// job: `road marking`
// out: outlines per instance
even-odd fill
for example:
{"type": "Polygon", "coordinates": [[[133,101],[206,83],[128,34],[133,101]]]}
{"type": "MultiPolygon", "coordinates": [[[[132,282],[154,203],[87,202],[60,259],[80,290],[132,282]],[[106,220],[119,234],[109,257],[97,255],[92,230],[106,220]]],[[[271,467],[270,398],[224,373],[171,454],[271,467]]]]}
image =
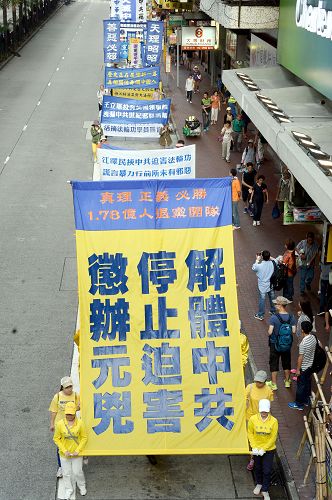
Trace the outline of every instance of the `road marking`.
{"type": "Polygon", "coordinates": [[[56,71],[59,71],[60,68],[58,67],[57,66],[56,71]]]}
{"type": "Polygon", "coordinates": [[[41,101],[38,101],[37,104],[38,107],[41,103],[41,101]]]}
{"type": "Polygon", "coordinates": [[[27,124],[25,124],[22,130],[23,131],[25,131],[27,128],[27,124]]]}
{"type": "Polygon", "coordinates": [[[67,50],[68,52],[70,49],[70,47],[68,47],[67,50]]]}
{"type": "Polygon", "coordinates": [[[66,59],[64,58],[66,57],[62,56],[62,60],[66,59]]]}
{"type": "Polygon", "coordinates": [[[10,158],[10,156],[7,156],[7,157],[4,162],[4,164],[5,166],[8,162],[10,158]]]}
{"type": "Polygon", "coordinates": [[[48,82],[48,87],[52,86],[51,85],[51,82],[48,82]]]}

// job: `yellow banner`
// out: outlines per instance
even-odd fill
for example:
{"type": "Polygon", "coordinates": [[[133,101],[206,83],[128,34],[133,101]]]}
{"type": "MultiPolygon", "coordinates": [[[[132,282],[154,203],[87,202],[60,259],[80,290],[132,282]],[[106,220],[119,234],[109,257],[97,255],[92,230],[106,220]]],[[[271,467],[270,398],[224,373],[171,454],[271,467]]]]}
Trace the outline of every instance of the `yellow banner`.
{"type": "MultiPolygon", "coordinates": [[[[155,197],[160,206],[154,215],[149,184],[139,182],[100,183],[103,189],[98,198],[93,190],[96,183],[77,183],[83,186],[74,199],[75,204],[81,336],[80,341],[80,372],[82,417],[88,430],[88,442],[83,455],[235,454],[248,452],[245,421],[245,399],[233,250],[233,233],[231,224],[231,192],[227,178],[227,197],[223,197],[222,188],[214,188],[209,202],[205,189],[174,189],[174,200],[168,201],[167,186],[172,186],[172,181],[164,181],[160,186],[167,190],[156,190],[155,197]],[[137,183],[146,186],[133,204],[137,183]],[[150,229],[155,216],[161,229],[150,229]],[[117,225],[123,229],[106,230],[117,225]],[[181,228],[169,229],[177,223],[181,228]],[[162,230],[163,220],[168,228],[162,230]]],[[[197,179],[187,186],[202,185],[203,181],[197,179]]],[[[214,179],[203,182],[212,187],[214,179]]],[[[180,180],[175,186],[185,186],[180,180]]]]}
{"type": "Polygon", "coordinates": [[[154,89],[124,89],[120,88],[118,89],[112,89],[112,95],[115,96],[124,98],[128,98],[140,100],[152,100],[153,98],[154,89]]]}

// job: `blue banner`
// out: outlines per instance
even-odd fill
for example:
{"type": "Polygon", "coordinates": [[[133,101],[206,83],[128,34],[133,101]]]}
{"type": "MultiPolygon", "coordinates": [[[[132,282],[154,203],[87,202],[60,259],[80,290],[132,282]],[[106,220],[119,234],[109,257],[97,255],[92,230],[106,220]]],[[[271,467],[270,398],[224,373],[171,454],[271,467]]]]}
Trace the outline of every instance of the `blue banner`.
{"type": "Polygon", "coordinates": [[[103,20],[104,38],[103,46],[104,50],[104,62],[116,62],[119,60],[120,38],[120,21],[116,19],[103,20]],[[106,53],[111,55],[106,60],[106,53]]]}
{"type": "Polygon", "coordinates": [[[101,120],[102,124],[127,124],[148,124],[159,123],[166,124],[168,121],[170,109],[171,99],[166,99],[153,101],[137,100],[116,97],[105,95],[103,99],[101,120]]]}
{"type": "Polygon", "coordinates": [[[205,228],[226,226],[232,224],[231,199],[231,177],[213,179],[173,180],[130,181],[82,182],[76,181],[72,183],[74,196],[75,218],[76,229],[89,231],[122,230],[154,229],[205,228]],[[125,192],[130,203],[130,208],[135,211],[136,217],[129,220],[124,216],[125,208],[123,200],[125,192]],[[160,193],[165,193],[162,197],[160,193]]]}
{"type": "Polygon", "coordinates": [[[145,52],[145,59],[144,57],[145,64],[149,66],[159,64],[162,52],[163,30],[163,21],[147,21],[147,34],[145,52]]]}
{"type": "Polygon", "coordinates": [[[160,80],[160,67],[130,69],[112,68],[105,67],[105,88],[111,89],[114,88],[158,88],[160,80]]]}
{"type": "Polygon", "coordinates": [[[111,17],[115,17],[123,21],[142,22],[146,21],[146,0],[112,0],[110,4],[111,12],[111,17]]]}

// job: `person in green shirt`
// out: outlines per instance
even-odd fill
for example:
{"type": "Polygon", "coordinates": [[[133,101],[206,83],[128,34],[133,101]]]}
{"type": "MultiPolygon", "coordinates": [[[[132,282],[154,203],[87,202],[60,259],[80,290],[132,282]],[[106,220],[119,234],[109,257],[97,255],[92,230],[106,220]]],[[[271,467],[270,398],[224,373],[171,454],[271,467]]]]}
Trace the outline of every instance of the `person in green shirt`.
{"type": "Polygon", "coordinates": [[[234,120],[232,122],[233,136],[234,150],[236,151],[240,151],[241,149],[242,138],[243,136],[245,125],[241,114],[238,114],[234,120]]]}
{"type": "Polygon", "coordinates": [[[211,119],[211,111],[212,101],[207,92],[205,92],[201,101],[202,113],[203,128],[204,132],[208,131],[211,119]]]}

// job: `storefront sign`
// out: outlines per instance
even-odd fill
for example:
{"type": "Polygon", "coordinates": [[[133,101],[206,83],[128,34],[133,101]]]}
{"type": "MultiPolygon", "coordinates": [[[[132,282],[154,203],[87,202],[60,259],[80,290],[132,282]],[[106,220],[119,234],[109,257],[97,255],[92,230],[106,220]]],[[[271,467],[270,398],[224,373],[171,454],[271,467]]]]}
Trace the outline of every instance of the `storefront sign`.
{"type": "Polygon", "coordinates": [[[332,99],[332,6],[328,7],[329,1],[314,2],[307,0],[292,1],[288,0],[281,0],[278,37],[278,62],[319,92],[329,99],[332,99]]]}
{"type": "Polygon", "coordinates": [[[233,242],[231,203],[231,182],[229,178],[203,179],[96,182],[72,182],[76,232],[80,321],[80,389],[82,417],[87,429],[88,439],[83,455],[108,455],[249,454],[245,418],[245,389],[241,353],[233,242]]]}
{"type": "Polygon", "coordinates": [[[250,67],[262,67],[277,66],[277,49],[263,40],[251,33],[250,54],[250,67]]]}
{"type": "Polygon", "coordinates": [[[216,48],[216,27],[182,27],[182,50],[211,50],[216,48]]]}
{"type": "Polygon", "coordinates": [[[184,178],[191,179],[195,178],[195,144],[181,148],[169,149],[143,150],[125,150],[97,149],[98,162],[100,167],[100,180],[104,181],[111,180],[141,180],[145,178],[158,179],[175,179],[184,178]]]}

